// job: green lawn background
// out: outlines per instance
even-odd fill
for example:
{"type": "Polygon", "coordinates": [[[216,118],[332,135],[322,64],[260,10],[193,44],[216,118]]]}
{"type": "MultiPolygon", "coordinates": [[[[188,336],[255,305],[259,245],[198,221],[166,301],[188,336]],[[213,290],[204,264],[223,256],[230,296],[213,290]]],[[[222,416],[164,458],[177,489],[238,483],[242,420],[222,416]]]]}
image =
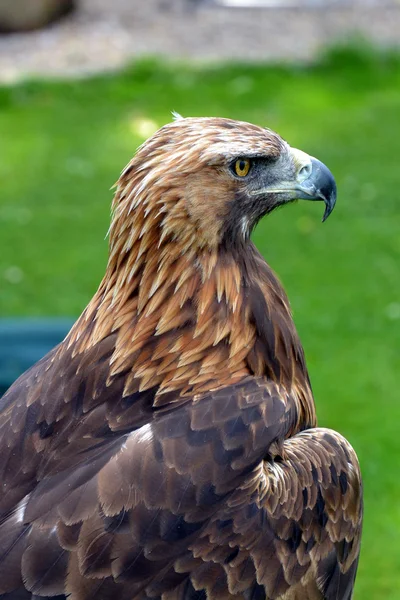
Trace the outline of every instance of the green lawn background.
{"type": "Polygon", "coordinates": [[[142,61],[121,73],[67,82],[29,82],[0,89],[0,316],[78,315],[96,289],[104,270],[107,250],[105,235],[108,227],[112,185],[140,142],[157,126],[171,120],[171,109],[188,116],[224,116],[250,121],[276,129],[289,142],[326,162],[337,177],[339,195],[336,209],[328,221],[322,225],[323,204],[301,202],[262,220],[254,235],[255,242],[284,283],[292,303],[295,318],[305,349],[316,398],[320,424],[337,429],[349,438],[360,458],[365,484],[365,522],[361,560],[355,598],[359,600],[398,600],[400,596],[400,387],[399,383],[400,309],[400,56],[337,48],[312,67],[279,67],[258,65],[192,66],[142,61]]]}

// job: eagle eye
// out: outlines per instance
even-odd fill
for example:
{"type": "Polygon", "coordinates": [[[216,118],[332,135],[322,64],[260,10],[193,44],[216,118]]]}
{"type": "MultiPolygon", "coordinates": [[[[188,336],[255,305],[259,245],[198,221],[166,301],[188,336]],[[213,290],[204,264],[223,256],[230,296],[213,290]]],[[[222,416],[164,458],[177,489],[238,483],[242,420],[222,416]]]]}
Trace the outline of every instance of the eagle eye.
{"type": "Polygon", "coordinates": [[[238,158],[233,164],[233,170],[234,172],[237,176],[242,178],[247,176],[250,170],[252,165],[252,161],[250,159],[246,158],[238,158]]]}

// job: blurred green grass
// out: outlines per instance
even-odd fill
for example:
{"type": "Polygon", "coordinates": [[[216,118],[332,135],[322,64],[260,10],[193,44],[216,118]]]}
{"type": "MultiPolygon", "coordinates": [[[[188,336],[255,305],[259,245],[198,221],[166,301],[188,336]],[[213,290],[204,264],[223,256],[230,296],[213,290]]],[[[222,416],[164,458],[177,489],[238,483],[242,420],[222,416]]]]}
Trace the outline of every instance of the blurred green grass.
{"type": "Polygon", "coordinates": [[[66,82],[34,81],[0,89],[0,315],[78,315],[96,289],[105,268],[107,244],[104,238],[108,227],[112,185],[138,145],[157,126],[171,120],[170,110],[176,110],[185,116],[218,115],[251,121],[277,130],[289,142],[326,162],[336,175],[339,192],[337,208],[324,226],[320,222],[323,206],[304,202],[277,212],[261,222],[254,235],[255,242],[282,279],[291,299],[296,322],[306,350],[321,425],[338,429],[351,440],[360,457],[365,485],[365,524],[361,559],[355,599],[398,600],[400,596],[400,438],[398,431],[400,412],[399,383],[400,293],[400,57],[393,53],[379,54],[369,50],[338,48],[325,55],[316,66],[302,67],[236,65],[212,66],[164,65],[152,60],[139,62],[122,73],[66,82]]]}

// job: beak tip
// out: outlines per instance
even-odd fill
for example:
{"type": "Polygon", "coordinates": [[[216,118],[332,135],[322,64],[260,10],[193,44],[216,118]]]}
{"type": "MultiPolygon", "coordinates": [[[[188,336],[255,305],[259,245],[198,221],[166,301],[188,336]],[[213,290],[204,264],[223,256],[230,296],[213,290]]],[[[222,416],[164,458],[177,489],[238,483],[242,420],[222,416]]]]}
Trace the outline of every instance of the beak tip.
{"type": "Polygon", "coordinates": [[[321,194],[321,198],[324,200],[325,204],[325,209],[324,214],[321,222],[325,222],[333,211],[334,208],[336,203],[336,187],[335,185],[333,191],[327,198],[326,196],[321,194]]]}
{"type": "Polygon", "coordinates": [[[332,212],[334,207],[334,203],[332,204],[331,204],[327,202],[326,205],[322,220],[322,223],[324,223],[328,218],[332,212]]]}

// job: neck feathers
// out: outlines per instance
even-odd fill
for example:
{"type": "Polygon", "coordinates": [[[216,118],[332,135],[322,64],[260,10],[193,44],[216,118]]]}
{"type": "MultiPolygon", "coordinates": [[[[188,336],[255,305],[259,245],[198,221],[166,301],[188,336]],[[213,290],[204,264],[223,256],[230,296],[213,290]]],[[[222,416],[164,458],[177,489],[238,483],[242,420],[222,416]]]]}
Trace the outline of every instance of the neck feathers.
{"type": "Polygon", "coordinates": [[[124,395],[156,387],[156,405],[162,405],[178,395],[196,395],[235,383],[249,375],[264,376],[277,382],[289,393],[295,394],[305,427],[315,423],[314,406],[302,348],[291,316],[287,298],[280,284],[253,244],[249,243],[237,255],[232,251],[207,252],[193,255],[178,243],[169,240],[159,244],[154,240],[143,249],[143,238],[138,238],[124,255],[111,256],[107,273],[96,294],[66,340],[76,355],[113,333],[116,339],[114,351],[110,362],[109,383],[122,373],[125,377],[124,395]]]}

